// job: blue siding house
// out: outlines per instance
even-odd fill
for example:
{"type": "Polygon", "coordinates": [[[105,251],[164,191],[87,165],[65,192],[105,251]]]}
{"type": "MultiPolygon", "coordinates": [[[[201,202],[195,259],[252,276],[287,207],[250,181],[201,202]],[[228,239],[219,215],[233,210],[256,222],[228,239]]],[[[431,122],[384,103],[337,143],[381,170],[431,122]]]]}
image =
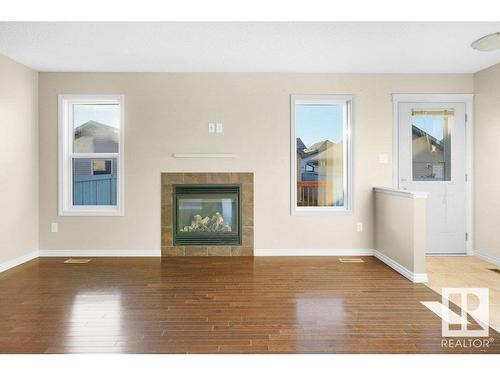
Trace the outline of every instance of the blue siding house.
{"type": "MultiPolygon", "coordinates": [[[[116,181],[117,171],[117,164],[115,158],[78,158],[73,160],[73,205],[116,205],[117,191],[116,181]]],[[[95,121],[89,121],[75,129],[74,138],[74,151],[80,153],[117,153],[119,148],[118,129],[95,121]]]]}

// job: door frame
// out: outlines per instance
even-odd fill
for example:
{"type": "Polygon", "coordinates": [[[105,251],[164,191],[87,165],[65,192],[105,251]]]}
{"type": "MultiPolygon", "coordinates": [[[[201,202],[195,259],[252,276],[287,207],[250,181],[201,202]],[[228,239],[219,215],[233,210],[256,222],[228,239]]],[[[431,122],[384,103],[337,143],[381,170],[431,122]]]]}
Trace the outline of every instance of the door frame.
{"type": "Polygon", "coordinates": [[[396,93],[392,94],[393,110],[393,187],[399,189],[399,104],[402,103],[464,103],[466,116],[465,122],[466,138],[466,163],[465,167],[466,171],[466,229],[467,234],[466,245],[466,255],[473,255],[473,250],[472,246],[474,233],[473,232],[473,102],[474,94],[414,94],[396,93]]]}

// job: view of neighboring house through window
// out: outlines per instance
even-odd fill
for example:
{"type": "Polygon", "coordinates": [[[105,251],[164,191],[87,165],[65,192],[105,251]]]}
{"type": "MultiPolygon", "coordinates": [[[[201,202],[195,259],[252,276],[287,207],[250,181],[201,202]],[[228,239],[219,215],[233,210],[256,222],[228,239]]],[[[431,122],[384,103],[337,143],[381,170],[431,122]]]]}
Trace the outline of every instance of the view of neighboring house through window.
{"type": "Polygon", "coordinates": [[[62,207],[61,214],[89,214],[106,215],[120,214],[122,206],[120,197],[121,187],[121,149],[122,113],[122,98],[118,96],[106,96],[92,95],[88,96],[60,95],[61,143],[62,163],[61,167],[62,188],[60,202],[62,207]]]}
{"type": "Polygon", "coordinates": [[[454,115],[454,109],[440,110],[431,110],[413,109],[412,114],[412,159],[413,181],[450,181],[451,177],[451,131],[454,115]]]}
{"type": "Polygon", "coordinates": [[[350,209],[349,196],[350,187],[349,180],[350,158],[350,98],[328,95],[318,96],[294,96],[292,101],[294,117],[293,126],[295,152],[294,169],[294,188],[295,211],[303,211],[312,208],[316,211],[325,209],[332,211],[346,210],[350,209]]]}

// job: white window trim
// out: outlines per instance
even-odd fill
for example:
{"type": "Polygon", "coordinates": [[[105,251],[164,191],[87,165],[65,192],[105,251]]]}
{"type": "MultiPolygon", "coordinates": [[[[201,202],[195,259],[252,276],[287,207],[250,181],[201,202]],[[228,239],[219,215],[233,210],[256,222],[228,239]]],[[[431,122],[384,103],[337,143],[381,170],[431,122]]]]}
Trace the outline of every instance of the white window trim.
{"type": "Polygon", "coordinates": [[[124,100],[124,95],[58,95],[58,121],[59,132],[58,136],[59,150],[58,167],[59,189],[58,193],[59,205],[59,216],[124,216],[124,100]],[[72,154],[73,138],[71,115],[70,106],[80,103],[120,104],[120,112],[119,153],[84,153],[72,154]],[[117,204],[114,206],[73,206],[72,167],[71,159],[76,158],[83,158],[116,159],[117,166],[117,204]]]}
{"type": "Polygon", "coordinates": [[[353,95],[340,95],[326,94],[324,95],[291,95],[291,144],[291,152],[290,157],[291,163],[291,195],[290,199],[291,215],[317,215],[325,214],[329,215],[344,214],[352,214],[354,201],[353,192],[353,110],[353,95]],[[343,131],[344,135],[344,148],[343,152],[344,160],[344,190],[346,195],[343,207],[298,207],[296,199],[297,195],[297,173],[296,146],[295,104],[322,104],[341,104],[345,106],[345,112],[344,127],[343,131]]]}

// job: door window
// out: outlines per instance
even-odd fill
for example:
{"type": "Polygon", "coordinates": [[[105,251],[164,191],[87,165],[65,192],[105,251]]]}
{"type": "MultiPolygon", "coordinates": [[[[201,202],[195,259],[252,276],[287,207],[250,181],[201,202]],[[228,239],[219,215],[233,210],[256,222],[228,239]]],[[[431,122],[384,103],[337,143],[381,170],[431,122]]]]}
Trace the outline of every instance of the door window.
{"type": "Polygon", "coordinates": [[[451,181],[451,131],[455,114],[453,109],[412,109],[411,113],[412,135],[412,171],[413,181],[451,181]]]}

